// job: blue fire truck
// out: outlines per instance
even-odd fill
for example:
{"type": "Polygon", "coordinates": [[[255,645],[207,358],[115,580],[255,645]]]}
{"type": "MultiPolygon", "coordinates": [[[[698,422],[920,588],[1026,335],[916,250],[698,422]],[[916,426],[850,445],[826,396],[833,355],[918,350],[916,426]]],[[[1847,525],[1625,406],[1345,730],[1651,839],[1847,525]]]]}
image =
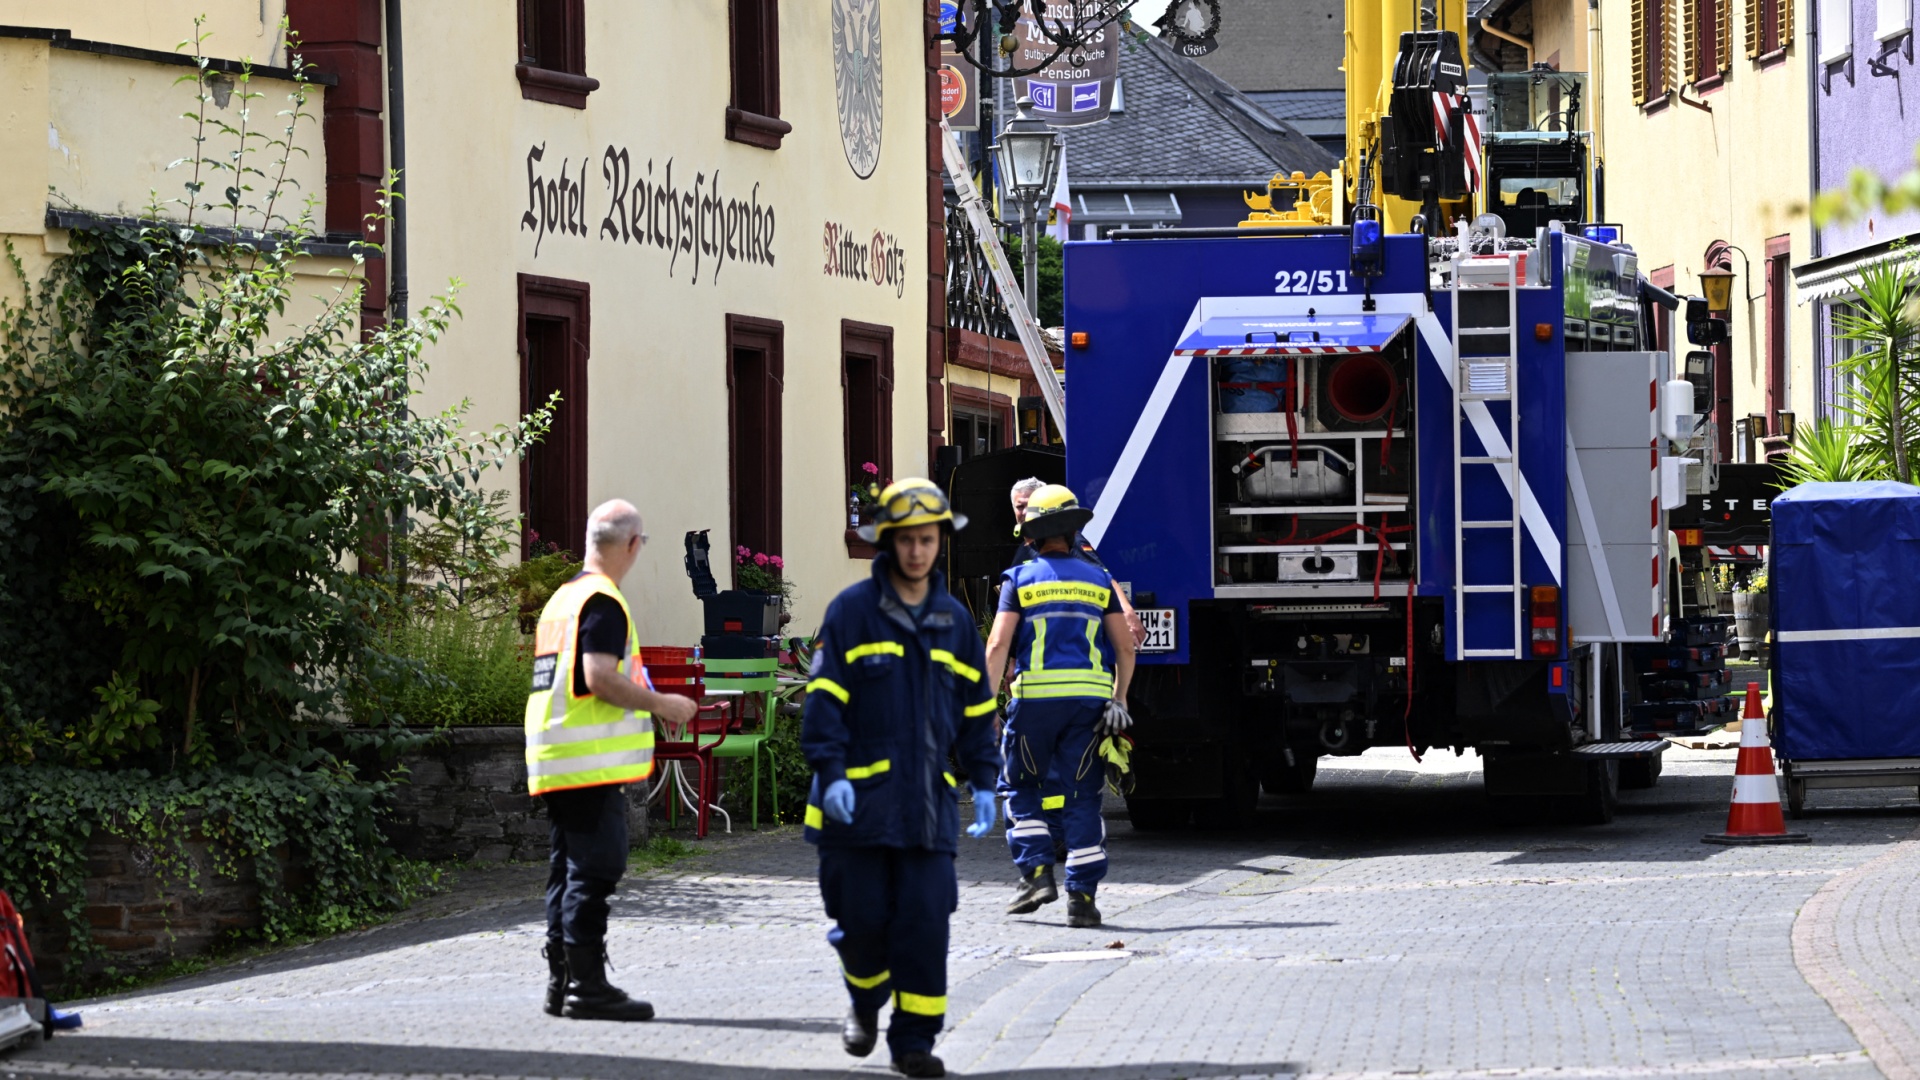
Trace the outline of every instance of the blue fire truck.
{"type": "Polygon", "coordinates": [[[1348,225],[1142,231],[1067,245],[1065,259],[1067,482],[1097,513],[1087,533],[1150,626],[1131,696],[1137,735],[1129,813],[1138,828],[1245,821],[1261,791],[1305,793],[1319,758],[1382,746],[1479,751],[1491,796],[1555,798],[1593,822],[1610,820],[1618,787],[1655,783],[1664,733],[1718,724],[1710,708],[1682,701],[1657,724],[1640,707],[1636,675],[1650,649],[1684,669],[1688,630],[1669,615],[1672,558],[1665,511],[1685,502],[1695,390],[1653,344],[1676,299],[1647,284],[1617,233],[1574,234],[1555,225],[1518,239],[1487,219],[1448,235],[1382,234],[1377,219],[1348,225]]]}

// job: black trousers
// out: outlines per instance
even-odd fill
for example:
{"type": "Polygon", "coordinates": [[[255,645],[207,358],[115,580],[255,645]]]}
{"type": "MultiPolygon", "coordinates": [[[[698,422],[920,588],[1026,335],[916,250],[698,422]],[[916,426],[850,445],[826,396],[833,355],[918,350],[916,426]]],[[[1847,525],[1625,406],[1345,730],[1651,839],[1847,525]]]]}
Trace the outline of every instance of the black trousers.
{"type": "Polygon", "coordinates": [[[626,800],[622,785],[600,785],[544,795],[551,822],[549,875],[546,892],[549,939],[560,939],[571,946],[594,946],[604,944],[609,914],[609,899],[628,865],[629,843],[626,800]]]}

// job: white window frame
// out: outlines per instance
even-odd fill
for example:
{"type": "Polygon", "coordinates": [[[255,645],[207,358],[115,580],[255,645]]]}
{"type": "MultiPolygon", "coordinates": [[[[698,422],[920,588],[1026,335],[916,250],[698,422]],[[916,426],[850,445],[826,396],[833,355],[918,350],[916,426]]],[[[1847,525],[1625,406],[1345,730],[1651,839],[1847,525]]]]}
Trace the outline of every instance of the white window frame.
{"type": "Polygon", "coordinates": [[[1834,63],[1850,57],[1853,50],[1852,0],[1819,0],[1820,62],[1825,63],[1834,63]]]}
{"type": "Polygon", "coordinates": [[[1895,39],[1910,32],[1912,28],[1912,0],[1877,0],[1876,37],[1878,41],[1885,42],[1895,39]]]}

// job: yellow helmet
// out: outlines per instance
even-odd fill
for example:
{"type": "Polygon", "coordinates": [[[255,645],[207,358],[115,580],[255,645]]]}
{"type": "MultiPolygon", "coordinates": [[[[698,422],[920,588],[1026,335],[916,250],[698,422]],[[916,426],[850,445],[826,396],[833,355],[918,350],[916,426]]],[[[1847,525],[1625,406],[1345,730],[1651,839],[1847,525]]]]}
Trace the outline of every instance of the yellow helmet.
{"type": "Polygon", "coordinates": [[[889,485],[878,497],[878,510],[875,521],[858,529],[858,536],[870,543],[878,543],[889,529],[939,523],[945,523],[951,531],[964,528],[967,522],[966,516],[953,514],[945,494],[931,481],[923,478],[905,478],[889,485]]]}
{"type": "Polygon", "coordinates": [[[1024,538],[1035,541],[1058,535],[1072,536],[1083,528],[1094,516],[1093,510],[1081,507],[1074,493],[1064,485],[1048,484],[1035,491],[1028,501],[1024,520],[1015,531],[1024,538]]]}

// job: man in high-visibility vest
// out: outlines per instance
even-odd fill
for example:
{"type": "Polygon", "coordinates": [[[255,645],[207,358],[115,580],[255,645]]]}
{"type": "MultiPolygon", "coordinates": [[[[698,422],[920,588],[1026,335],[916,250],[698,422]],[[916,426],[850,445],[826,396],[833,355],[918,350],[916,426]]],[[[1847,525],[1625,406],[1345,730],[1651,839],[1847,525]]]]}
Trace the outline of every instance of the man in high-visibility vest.
{"type": "Polygon", "coordinates": [[[1047,815],[1057,812],[1064,835],[1069,926],[1099,927],[1095,891],[1107,868],[1104,822],[1100,811],[1107,764],[1098,745],[1103,738],[1118,737],[1132,725],[1124,704],[1133,670],[1134,646],[1111,574],[1074,554],[1073,540],[1092,515],[1065,486],[1047,484],[1032,493],[1019,528],[1023,538],[1037,545],[1037,557],[1008,568],[987,648],[987,674],[997,688],[1012,654],[1015,675],[1001,744],[1005,764],[1000,787],[1007,795],[1008,843],[1021,878],[1008,914],[1027,914],[1059,898],[1052,870],[1057,857],[1047,815]]]}
{"type": "Polygon", "coordinates": [[[543,610],[536,634],[532,689],[524,717],[530,794],[543,798],[550,817],[550,867],[547,892],[549,978],[544,1011],[573,1018],[632,1021],[652,1019],[653,1007],[607,982],[605,941],[611,896],[627,866],[629,846],[625,784],[648,779],[653,767],[652,715],[676,724],[691,720],[698,706],[690,698],[655,693],[641,663],[630,610],[617,585],[633,566],[646,539],[640,516],[632,504],[618,499],[598,506],[589,517],[583,572],[557,590],[543,610]]]}
{"type": "Polygon", "coordinates": [[[951,754],[973,789],[974,820],[966,832],[977,839],[992,831],[996,816],[993,788],[1000,764],[992,733],[997,691],[982,675],[983,650],[972,616],[947,590],[936,564],[945,534],[964,525],[939,488],[923,478],[897,481],[880,494],[877,521],[861,528],[861,536],[878,547],[870,578],[843,591],[827,609],[804,706],[800,749],[815,775],[805,814],[805,838],[819,847],[821,889],[852,1007],[841,1031],[846,1052],[864,1058],[876,1046],[879,1008],[892,996],[893,1010],[887,1034],[893,1069],[910,1077],[944,1077],[942,1061],[931,1052],[946,1012],[946,965],[950,916],[957,906],[958,779],[946,772],[951,754]]]}

